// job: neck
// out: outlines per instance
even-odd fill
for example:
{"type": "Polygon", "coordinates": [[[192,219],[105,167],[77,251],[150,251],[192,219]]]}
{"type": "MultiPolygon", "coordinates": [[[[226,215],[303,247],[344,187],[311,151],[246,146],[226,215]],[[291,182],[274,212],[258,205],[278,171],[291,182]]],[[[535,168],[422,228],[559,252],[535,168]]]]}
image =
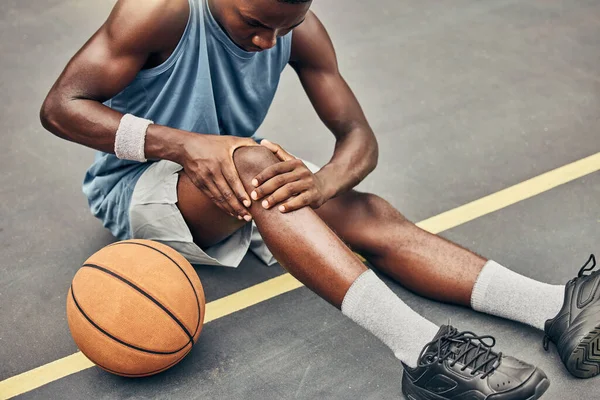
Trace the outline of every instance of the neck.
{"type": "Polygon", "coordinates": [[[223,11],[222,7],[219,1],[211,0],[205,0],[207,5],[209,9],[208,11],[213,17],[221,29],[236,46],[243,50],[245,50],[234,41],[229,34],[222,22],[223,18],[222,19],[223,11]]]}
{"type": "Polygon", "coordinates": [[[223,11],[218,1],[212,0],[205,0],[207,5],[208,5],[209,11],[217,23],[225,33],[229,36],[229,34],[223,25],[222,20],[223,11]]]}

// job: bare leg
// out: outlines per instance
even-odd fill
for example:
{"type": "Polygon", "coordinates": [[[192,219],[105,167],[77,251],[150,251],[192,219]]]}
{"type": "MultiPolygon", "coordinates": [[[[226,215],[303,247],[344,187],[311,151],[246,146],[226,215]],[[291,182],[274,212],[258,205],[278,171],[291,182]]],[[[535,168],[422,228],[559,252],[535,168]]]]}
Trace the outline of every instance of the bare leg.
{"type": "Polygon", "coordinates": [[[317,210],[317,214],[354,250],[362,254],[378,269],[390,276],[409,289],[419,294],[436,300],[469,306],[473,287],[480,272],[487,260],[438,236],[429,233],[419,228],[405,218],[389,203],[376,195],[351,191],[328,202],[317,210]]]}
{"type": "MultiPolygon", "coordinates": [[[[257,202],[253,202],[250,211],[266,244],[279,262],[285,268],[295,277],[320,296],[335,306],[339,308],[348,289],[358,276],[365,272],[366,268],[354,254],[311,208],[306,208],[287,214],[282,214],[276,209],[266,210],[257,202]]],[[[223,213],[192,184],[185,174],[181,174],[178,188],[179,200],[178,205],[193,234],[195,240],[201,247],[216,243],[241,227],[243,223],[223,213]]],[[[264,169],[279,160],[268,149],[259,147],[238,148],[233,157],[243,183],[248,191],[252,189],[251,180],[264,169]]]]}
{"type": "MultiPolygon", "coordinates": [[[[411,366],[417,366],[420,352],[438,331],[438,327],[418,314],[402,301],[371,271],[367,268],[313,210],[307,207],[284,215],[276,209],[265,210],[259,202],[254,202],[250,210],[265,242],[280,264],[299,280],[325,300],[342,310],[345,315],[369,331],[389,347],[398,359],[411,366]]],[[[243,225],[215,208],[182,174],[179,187],[180,199],[179,206],[198,244],[214,243],[243,225]]],[[[252,188],[250,181],[265,168],[278,161],[271,151],[262,147],[244,147],[234,152],[234,160],[243,183],[249,192],[252,188]]]]}

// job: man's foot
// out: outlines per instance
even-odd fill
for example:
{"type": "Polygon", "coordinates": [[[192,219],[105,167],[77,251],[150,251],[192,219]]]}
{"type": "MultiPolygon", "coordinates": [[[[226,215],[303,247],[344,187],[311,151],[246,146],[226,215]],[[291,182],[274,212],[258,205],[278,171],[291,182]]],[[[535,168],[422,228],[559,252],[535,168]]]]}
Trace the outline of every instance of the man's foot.
{"type": "Polygon", "coordinates": [[[504,356],[491,350],[496,340],[491,336],[477,336],[471,332],[460,332],[451,326],[443,325],[432,341],[425,346],[419,357],[419,364],[417,368],[404,367],[402,386],[403,392],[409,400],[531,400],[539,399],[551,383],[542,370],[512,357],[504,356]],[[486,343],[486,339],[491,340],[490,344],[486,343]]]}
{"type": "Polygon", "coordinates": [[[573,375],[579,378],[589,378],[600,374],[600,270],[593,271],[596,266],[595,255],[591,255],[589,259],[579,272],[577,277],[566,283],[565,297],[562,309],[555,318],[548,320],[545,324],[544,348],[548,351],[548,341],[554,342],[560,356],[568,371],[573,375]]]}

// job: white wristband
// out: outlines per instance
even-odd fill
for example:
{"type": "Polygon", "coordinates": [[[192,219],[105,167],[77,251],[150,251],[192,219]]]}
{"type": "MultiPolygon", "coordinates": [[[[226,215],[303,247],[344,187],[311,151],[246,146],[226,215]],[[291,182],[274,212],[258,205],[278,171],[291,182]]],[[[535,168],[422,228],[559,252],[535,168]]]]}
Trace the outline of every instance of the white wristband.
{"type": "Polygon", "coordinates": [[[153,121],[137,117],[131,114],[127,114],[122,117],[116,135],[114,148],[116,156],[120,159],[142,162],[146,162],[144,147],[147,128],[153,121]]]}

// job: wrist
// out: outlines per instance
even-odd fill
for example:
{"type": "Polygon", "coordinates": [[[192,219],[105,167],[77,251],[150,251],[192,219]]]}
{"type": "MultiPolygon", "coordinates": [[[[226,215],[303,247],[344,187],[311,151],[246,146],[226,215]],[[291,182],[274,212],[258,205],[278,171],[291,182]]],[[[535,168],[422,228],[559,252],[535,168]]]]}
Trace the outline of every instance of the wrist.
{"type": "Polygon", "coordinates": [[[326,200],[336,197],[339,193],[341,188],[338,183],[338,179],[335,178],[335,174],[332,173],[333,169],[330,165],[327,165],[322,168],[315,174],[321,181],[323,185],[323,193],[326,200]]]}
{"type": "Polygon", "coordinates": [[[185,154],[185,144],[194,133],[154,124],[149,126],[146,133],[145,148],[145,155],[147,159],[161,159],[173,161],[181,165],[185,154]]]}

